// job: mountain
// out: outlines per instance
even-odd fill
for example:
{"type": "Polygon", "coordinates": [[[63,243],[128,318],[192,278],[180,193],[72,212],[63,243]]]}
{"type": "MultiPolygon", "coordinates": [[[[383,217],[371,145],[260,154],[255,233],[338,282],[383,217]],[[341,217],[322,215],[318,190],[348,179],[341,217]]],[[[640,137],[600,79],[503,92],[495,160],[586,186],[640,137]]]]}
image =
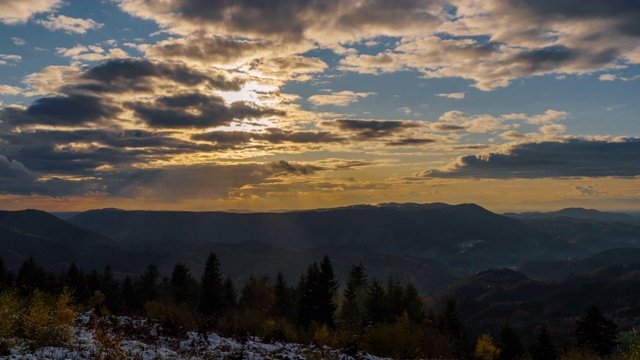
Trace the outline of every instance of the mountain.
{"type": "Polygon", "coordinates": [[[103,266],[109,261],[116,258],[117,248],[115,243],[106,237],[91,232],[68,223],[46,212],[35,210],[25,210],[21,211],[0,211],[0,253],[8,268],[16,268],[26,259],[32,255],[42,264],[50,268],[62,268],[73,262],[87,266],[103,266]],[[100,257],[93,256],[100,253],[100,257]]]}
{"type": "Polygon", "coordinates": [[[640,223],[640,218],[628,214],[612,212],[605,212],[593,209],[577,208],[566,208],[553,212],[534,212],[512,213],[506,213],[503,215],[510,217],[522,219],[538,219],[561,218],[590,219],[605,222],[617,222],[640,223]]]}
{"type": "Polygon", "coordinates": [[[527,342],[531,340],[536,328],[545,321],[553,332],[552,338],[565,338],[574,327],[576,317],[583,316],[586,308],[591,305],[597,305],[608,317],[613,318],[622,329],[631,329],[640,315],[640,307],[637,300],[640,295],[640,263],[608,266],[588,271],[580,272],[553,282],[545,282],[530,279],[520,272],[507,269],[490,270],[470,276],[431,297],[430,301],[432,306],[440,306],[449,296],[457,299],[457,306],[461,320],[466,324],[469,338],[474,338],[488,329],[499,329],[507,318],[511,325],[516,327],[527,342]]]}
{"type": "Polygon", "coordinates": [[[123,242],[239,243],[251,241],[259,241],[289,249],[310,249],[322,247],[357,246],[365,247],[379,253],[439,260],[448,265],[449,270],[455,273],[463,274],[496,266],[516,266],[524,260],[543,259],[557,259],[588,256],[589,252],[579,246],[558,240],[519,220],[495,214],[475,204],[450,205],[438,203],[434,204],[398,204],[364,205],[341,208],[277,213],[178,212],[162,211],[132,211],[98,210],[85,212],[69,219],[73,224],[123,242]]]}

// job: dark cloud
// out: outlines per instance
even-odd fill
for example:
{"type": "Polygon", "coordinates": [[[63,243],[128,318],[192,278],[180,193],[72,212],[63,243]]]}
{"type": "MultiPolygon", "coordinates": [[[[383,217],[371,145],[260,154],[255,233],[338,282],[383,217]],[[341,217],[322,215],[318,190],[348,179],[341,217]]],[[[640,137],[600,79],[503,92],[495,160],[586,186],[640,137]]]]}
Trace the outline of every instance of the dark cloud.
{"type": "Polygon", "coordinates": [[[561,46],[553,46],[540,49],[536,49],[520,52],[507,62],[520,65],[530,74],[534,74],[540,72],[545,72],[560,68],[569,64],[576,66],[596,68],[603,65],[610,64],[616,61],[620,55],[619,50],[614,48],[607,49],[594,53],[588,50],[576,49],[571,49],[561,46]]]}
{"type": "Polygon", "coordinates": [[[433,139],[423,138],[403,138],[405,139],[401,139],[388,142],[387,143],[388,146],[417,146],[429,144],[436,142],[437,141],[433,139]]]}
{"type": "Polygon", "coordinates": [[[467,129],[469,127],[465,126],[455,125],[443,123],[435,123],[431,125],[431,129],[435,131],[440,131],[444,132],[451,131],[459,131],[467,129]]]}
{"type": "Polygon", "coordinates": [[[4,134],[2,151],[25,164],[28,168],[38,172],[90,176],[98,168],[104,166],[125,168],[135,163],[156,160],[165,160],[176,155],[217,150],[213,146],[206,144],[200,144],[171,137],[171,133],[165,132],[154,132],[139,130],[113,131],[97,130],[80,130],[70,131],[48,130],[37,130],[26,132],[4,134]]]}
{"type": "Polygon", "coordinates": [[[204,128],[228,125],[235,119],[256,118],[270,116],[283,116],[284,112],[272,108],[262,107],[243,101],[235,102],[227,106],[223,98],[215,95],[206,95],[199,93],[159,97],[154,102],[135,102],[127,104],[139,117],[151,126],[171,128],[204,128]]]}
{"type": "Polygon", "coordinates": [[[281,161],[269,163],[265,164],[265,168],[275,176],[279,176],[292,174],[295,175],[310,175],[315,173],[315,171],[324,170],[324,168],[312,165],[309,165],[293,163],[282,160],[281,161]]]}
{"type": "Polygon", "coordinates": [[[243,144],[252,141],[265,141],[272,144],[278,144],[287,142],[294,143],[326,143],[341,142],[345,139],[329,132],[323,131],[287,131],[276,128],[269,128],[264,132],[259,133],[235,131],[216,131],[192,135],[192,140],[199,140],[213,142],[219,145],[224,145],[233,146],[243,144]]]}
{"type": "Polygon", "coordinates": [[[409,121],[383,120],[363,120],[341,119],[340,120],[328,121],[323,123],[324,125],[336,127],[344,131],[355,132],[358,139],[372,139],[385,137],[400,133],[407,129],[415,128],[421,125],[417,123],[409,121]]]}
{"type": "Polygon", "coordinates": [[[612,1],[592,0],[565,0],[561,1],[553,0],[521,0],[510,2],[516,6],[528,10],[536,14],[547,17],[570,19],[587,19],[608,18],[616,20],[618,30],[622,33],[629,35],[636,36],[640,36],[640,2],[633,0],[616,0],[612,1]]]}
{"type": "Polygon", "coordinates": [[[90,69],[82,75],[82,79],[91,80],[95,82],[71,86],[71,92],[75,88],[86,89],[95,91],[114,92],[138,91],[147,92],[153,89],[153,79],[169,80],[187,86],[193,86],[201,84],[207,84],[213,88],[225,91],[239,91],[244,81],[239,79],[231,80],[220,74],[208,75],[181,64],[153,62],[145,60],[131,59],[109,60],[100,65],[90,69]]]}
{"type": "Polygon", "coordinates": [[[444,170],[427,170],[419,175],[423,177],[461,178],[460,177],[501,179],[518,178],[576,177],[604,177],[608,176],[629,177],[640,175],[640,162],[635,160],[640,158],[640,138],[629,138],[619,141],[603,141],[579,139],[573,139],[561,142],[522,143],[511,146],[506,152],[461,156],[444,170]]]}
{"type": "Polygon", "coordinates": [[[216,36],[196,36],[186,41],[183,39],[173,39],[164,41],[148,47],[145,51],[147,55],[161,58],[179,60],[197,60],[203,62],[219,64],[231,64],[243,60],[254,57],[261,52],[268,50],[272,44],[265,41],[253,41],[242,39],[223,38],[216,36]]]}
{"type": "Polygon", "coordinates": [[[68,96],[45,97],[37,100],[25,110],[17,107],[8,107],[0,110],[0,119],[4,120],[13,125],[19,126],[19,125],[42,124],[64,126],[79,125],[108,119],[118,114],[120,110],[115,106],[108,104],[103,100],[97,97],[83,95],[73,94],[68,96]]]}

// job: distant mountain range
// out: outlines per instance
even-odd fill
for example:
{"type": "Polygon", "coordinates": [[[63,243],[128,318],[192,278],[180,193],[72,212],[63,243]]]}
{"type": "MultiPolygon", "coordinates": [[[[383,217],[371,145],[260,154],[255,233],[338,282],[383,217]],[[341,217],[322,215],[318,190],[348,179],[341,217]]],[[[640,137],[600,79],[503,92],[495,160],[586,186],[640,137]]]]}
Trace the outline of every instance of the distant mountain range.
{"type": "Polygon", "coordinates": [[[567,208],[552,212],[534,212],[512,213],[506,213],[502,215],[510,217],[522,219],[538,219],[561,218],[589,219],[606,222],[623,222],[636,223],[640,224],[640,217],[624,213],[612,212],[605,212],[593,209],[577,208],[567,208]]]}
{"type": "Polygon", "coordinates": [[[605,250],[619,248],[640,248],[640,226],[633,221],[615,222],[565,216],[523,217],[497,215],[475,204],[448,205],[442,203],[428,204],[390,204],[364,205],[330,209],[268,213],[146,211],[128,211],[113,209],[93,210],[77,214],[65,220],[41,211],[0,212],[0,255],[14,271],[30,255],[52,270],[65,269],[72,261],[88,270],[95,268],[100,270],[108,263],[118,273],[138,274],[150,263],[155,263],[163,273],[168,275],[176,261],[184,262],[198,276],[209,252],[215,252],[221,259],[223,271],[239,282],[251,275],[268,274],[273,276],[281,269],[291,282],[295,282],[308,265],[325,255],[329,255],[343,284],[350,266],[361,262],[366,266],[370,278],[398,277],[400,281],[412,280],[423,293],[433,293],[455,283],[457,279],[484,270],[499,267],[535,268],[534,264],[546,264],[564,274],[563,265],[567,259],[584,259],[605,250]]]}

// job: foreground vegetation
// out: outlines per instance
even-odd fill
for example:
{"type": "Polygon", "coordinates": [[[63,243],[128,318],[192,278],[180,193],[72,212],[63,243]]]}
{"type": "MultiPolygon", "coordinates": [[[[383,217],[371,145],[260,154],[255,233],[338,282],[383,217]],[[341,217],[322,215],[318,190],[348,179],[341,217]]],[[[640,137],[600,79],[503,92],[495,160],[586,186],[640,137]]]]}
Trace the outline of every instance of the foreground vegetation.
{"type": "MultiPolygon", "coordinates": [[[[18,339],[28,340],[33,348],[48,346],[64,346],[71,340],[74,321],[79,314],[90,310],[96,324],[106,323],[111,315],[141,316],[159,323],[164,334],[185,339],[190,332],[212,332],[238,339],[258,337],[264,341],[311,344],[339,349],[346,355],[355,355],[360,351],[379,356],[397,358],[560,359],[595,359],[603,357],[640,359],[640,343],[638,337],[626,335],[629,346],[623,350],[618,345],[619,332],[615,323],[605,317],[596,306],[589,307],[583,316],[575,320],[574,329],[563,339],[552,339],[546,324],[542,323],[527,345],[516,325],[505,319],[500,329],[488,329],[476,339],[469,339],[459,315],[455,299],[449,298],[437,309],[425,309],[423,300],[412,283],[402,284],[392,277],[384,281],[367,278],[366,269],[361,265],[353,265],[343,292],[339,288],[330,259],[326,256],[318,263],[312,263],[294,286],[288,284],[281,272],[273,279],[264,275],[247,279],[238,292],[232,280],[221,273],[219,258],[210,253],[200,280],[195,279],[186,265],[177,263],[169,277],[161,275],[154,265],[149,265],[139,277],[117,277],[108,265],[102,272],[93,271],[86,274],[74,264],[60,274],[47,272],[31,258],[24,262],[15,276],[0,263],[0,355],[6,355],[18,339]]],[[[108,331],[97,325],[95,333],[105,347],[118,348],[108,331]]],[[[104,358],[123,357],[116,352],[104,358]]]]}

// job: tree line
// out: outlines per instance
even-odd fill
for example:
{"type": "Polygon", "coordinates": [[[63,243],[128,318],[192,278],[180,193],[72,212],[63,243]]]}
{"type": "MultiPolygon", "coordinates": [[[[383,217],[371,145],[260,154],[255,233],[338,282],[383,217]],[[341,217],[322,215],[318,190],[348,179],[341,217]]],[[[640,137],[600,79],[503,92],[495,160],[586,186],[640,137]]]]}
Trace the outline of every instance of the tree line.
{"type": "MultiPolygon", "coordinates": [[[[614,353],[618,331],[616,324],[604,316],[597,307],[590,307],[583,318],[578,319],[570,340],[562,347],[552,339],[546,324],[541,324],[532,343],[526,345],[516,327],[506,320],[500,329],[490,329],[473,341],[467,338],[464,325],[459,317],[456,300],[449,297],[439,309],[426,308],[423,299],[414,285],[409,282],[404,284],[392,277],[385,280],[369,279],[362,263],[352,266],[343,290],[339,292],[339,285],[330,259],[326,256],[310,265],[295,284],[289,284],[280,271],[273,280],[269,275],[251,276],[238,289],[230,278],[222,273],[220,259],[212,252],[207,258],[202,275],[197,279],[185,264],[177,262],[169,276],[163,276],[152,263],[139,276],[118,278],[109,265],[101,271],[85,272],[74,264],[59,274],[47,271],[31,257],[22,264],[15,275],[7,270],[0,258],[0,294],[13,294],[24,299],[32,299],[42,293],[65,294],[66,303],[72,301],[80,309],[91,309],[96,316],[122,315],[147,317],[159,321],[164,329],[173,335],[183,335],[188,331],[214,331],[223,335],[237,337],[258,336],[268,341],[313,343],[342,349],[347,355],[362,350],[378,356],[418,358],[532,359],[583,358],[588,355],[608,356],[614,353]]],[[[0,295],[0,303],[9,301],[10,297],[0,295]]]]}

